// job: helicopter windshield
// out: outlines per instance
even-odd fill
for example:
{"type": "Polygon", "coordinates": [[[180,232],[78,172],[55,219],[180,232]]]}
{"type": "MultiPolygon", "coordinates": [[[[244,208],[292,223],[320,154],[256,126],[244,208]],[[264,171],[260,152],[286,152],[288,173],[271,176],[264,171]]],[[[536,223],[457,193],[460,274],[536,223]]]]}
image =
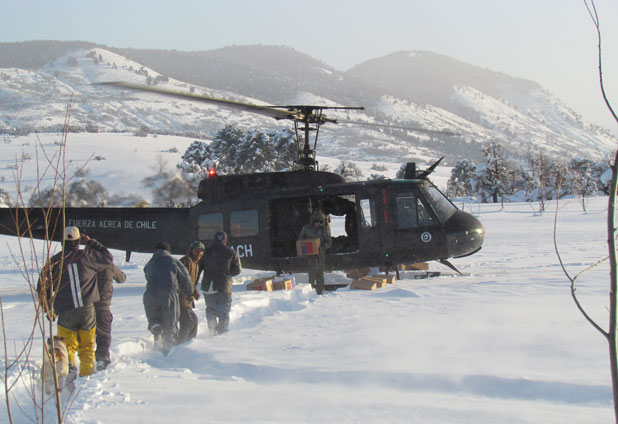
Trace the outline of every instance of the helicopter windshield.
{"type": "Polygon", "coordinates": [[[435,212],[438,216],[441,222],[445,222],[454,214],[457,209],[437,188],[432,185],[428,184],[421,189],[426,197],[427,201],[431,204],[435,212]]]}

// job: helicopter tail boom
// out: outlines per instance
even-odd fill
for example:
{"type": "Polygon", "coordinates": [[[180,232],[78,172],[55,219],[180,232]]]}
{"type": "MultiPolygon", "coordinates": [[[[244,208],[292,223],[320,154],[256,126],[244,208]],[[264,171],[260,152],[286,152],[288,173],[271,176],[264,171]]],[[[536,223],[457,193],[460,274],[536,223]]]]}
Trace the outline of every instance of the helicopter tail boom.
{"type": "Polygon", "coordinates": [[[42,240],[61,241],[65,226],[76,226],[84,233],[96,239],[109,248],[137,252],[152,252],[157,241],[167,241],[172,247],[173,253],[185,253],[195,229],[188,224],[190,209],[186,208],[0,208],[0,234],[42,240]]]}

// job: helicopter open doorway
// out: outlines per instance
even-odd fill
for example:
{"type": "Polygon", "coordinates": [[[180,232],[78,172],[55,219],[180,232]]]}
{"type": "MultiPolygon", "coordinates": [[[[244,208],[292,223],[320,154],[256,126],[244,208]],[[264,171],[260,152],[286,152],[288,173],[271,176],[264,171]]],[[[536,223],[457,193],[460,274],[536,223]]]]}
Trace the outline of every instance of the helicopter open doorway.
{"type": "Polygon", "coordinates": [[[358,231],[357,206],[355,193],[343,194],[306,197],[308,196],[271,200],[269,204],[269,236],[273,256],[277,258],[296,256],[296,242],[303,226],[308,222],[314,210],[320,210],[328,217],[333,217],[343,221],[343,225],[336,225],[334,232],[329,220],[327,222],[333,245],[327,250],[327,254],[345,254],[357,252],[359,248],[358,239],[358,231]]]}

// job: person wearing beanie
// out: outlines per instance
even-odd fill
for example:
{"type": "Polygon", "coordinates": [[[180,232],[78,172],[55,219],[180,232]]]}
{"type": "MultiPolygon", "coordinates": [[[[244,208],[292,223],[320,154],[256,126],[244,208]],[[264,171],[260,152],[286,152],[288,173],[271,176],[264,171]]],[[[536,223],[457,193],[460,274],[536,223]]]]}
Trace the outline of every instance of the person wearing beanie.
{"type": "Polygon", "coordinates": [[[200,294],[197,288],[197,283],[202,270],[202,258],[204,254],[205,246],[201,241],[193,241],[190,246],[187,254],[180,259],[183,264],[188,270],[193,286],[193,294],[189,297],[179,294],[180,309],[179,328],[179,343],[183,343],[196,337],[198,328],[198,318],[193,309],[195,306],[195,300],[199,300],[200,294]]]}
{"type": "Polygon", "coordinates": [[[237,252],[233,249],[227,246],[228,237],[224,231],[217,231],[214,236],[214,242],[211,246],[207,247],[204,253],[203,266],[204,273],[201,288],[204,294],[206,305],[206,315],[209,333],[209,337],[227,332],[229,325],[229,317],[232,301],[232,292],[233,276],[238,275],[241,271],[241,263],[237,252]]]}

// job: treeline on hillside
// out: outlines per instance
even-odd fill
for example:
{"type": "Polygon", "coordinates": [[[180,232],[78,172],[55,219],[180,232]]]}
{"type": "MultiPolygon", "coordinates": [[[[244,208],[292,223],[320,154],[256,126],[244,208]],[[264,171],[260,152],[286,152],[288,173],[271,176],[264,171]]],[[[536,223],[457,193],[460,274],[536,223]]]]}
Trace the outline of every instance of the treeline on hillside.
{"type": "MultiPolygon", "coordinates": [[[[587,197],[608,193],[611,176],[610,162],[576,158],[561,162],[542,153],[530,153],[523,159],[507,159],[501,144],[492,143],[481,148],[483,159],[478,164],[466,159],[458,161],[452,169],[446,193],[450,199],[468,198],[480,202],[529,201],[538,202],[542,211],[545,201],[569,196],[579,197],[585,210],[587,197]]],[[[187,206],[195,203],[198,184],[213,167],[221,174],[241,174],[290,170],[294,168],[298,150],[295,132],[287,127],[266,133],[258,131],[244,131],[231,124],[218,131],[211,144],[195,140],[183,154],[181,163],[170,169],[161,155],[154,167],[155,173],[142,181],[142,185],[152,192],[152,206],[187,206]]],[[[86,178],[89,170],[81,170],[64,192],[65,206],[130,206],[147,202],[139,195],[112,196],[95,180],[86,178]]],[[[354,181],[366,178],[363,173],[353,162],[343,160],[332,171],[354,181]]],[[[31,204],[56,204],[63,199],[50,187],[32,195],[31,204]]],[[[369,179],[384,179],[381,173],[387,169],[374,164],[369,179]]],[[[7,192],[0,190],[0,206],[8,206],[12,204],[7,192]]],[[[403,166],[396,177],[403,178],[403,166]]],[[[323,166],[322,170],[327,171],[329,166],[323,166]]]]}
{"type": "Polygon", "coordinates": [[[494,142],[482,148],[484,159],[476,164],[466,159],[458,161],[452,170],[446,193],[449,198],[473,197],[482,203],[512,201],[537,201],[544,210],[544,201],[562,198],[566,196],[576,196],[582,199],[582,206],[585,211],[585,197],[608,194],[611,172],[609,160],[599,162],[588,159],[577,158],[561,161],[552,158],[542,153],[528,153],[524,160],[510,160],[505,157],[504,148],[499,144],[494,142]]]}
{"type": "Polygon", "coordinates": [[[43,40],[30,41],[5,43],[0,43],[0,68],[14,68],[37,69],[77,49],[97,47],[96,43],[81,41],[65,41],[43,40]]]}

